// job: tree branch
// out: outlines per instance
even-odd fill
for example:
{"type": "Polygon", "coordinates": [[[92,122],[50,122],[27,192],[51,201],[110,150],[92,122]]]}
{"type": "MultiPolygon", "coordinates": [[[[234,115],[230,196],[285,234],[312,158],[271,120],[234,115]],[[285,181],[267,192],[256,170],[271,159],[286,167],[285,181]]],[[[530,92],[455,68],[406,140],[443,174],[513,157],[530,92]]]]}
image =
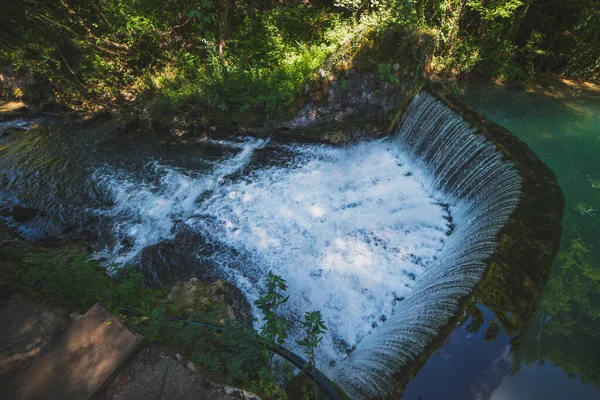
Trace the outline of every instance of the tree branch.
{"type": "Polygon", "coordinates": [[[70,7],[66,0],[59,0],[63,6],[78,22],[83,28],[87,32],[88,36],[102,43],[106,46],[113,49],[121,51],[128,51],[129,49],[128,45],[118,43],[113,41],[102,38],[94,34],[92,30],[88,27],[84,20],[77,12],[77,11],[70,7]]]}
{"type": "Polygon", "coordinates": [[[99,46],[91,41],[87,38],[79,33],[75,31],[71,28],[59,22],[55,21],[48,17],[40,13],[34,11],[28,8],[26,8],[27,11],[36,16],[56,26],[66,30],[71,33],[78,37],[82,40],[87,44],[92,47],[103,52],[118,56],[122,54],[121,53],[99,46]]]}

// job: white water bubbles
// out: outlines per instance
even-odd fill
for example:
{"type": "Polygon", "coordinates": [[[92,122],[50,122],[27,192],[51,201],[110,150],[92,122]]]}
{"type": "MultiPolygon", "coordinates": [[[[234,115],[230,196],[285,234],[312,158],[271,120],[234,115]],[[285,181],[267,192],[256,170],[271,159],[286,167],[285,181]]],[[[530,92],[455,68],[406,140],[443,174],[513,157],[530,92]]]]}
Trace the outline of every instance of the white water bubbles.
{"type": "MultiPolygon", "coordinates": [[[[320,310],[329,330],[320,350],[322,364],[342,360],[350,350],[392,315],[396,303],[409,295],[412,286],[419,276],[444,248],[450,228],[448,207],[440,204],[440,196],[426,190],[417,177],[422,176],[398,153],[396,144],[391,141],[374,141],[343,148],[319,145],[270,144],[268,150],[261,152],[268,142],[254,139],[212,143],[238,151],[232,155],[215,161],[204,171],[190,170],[154,162],[146,166],[142,174],[108,167],[97,171],[95,179],[111,198],[114,206],[101,212],[113,222],[113,235],[118,239],[108,252],[112,261],[122,264],[135,261],[144,248],[175,237],[182,226],[201,234],[207,243],[215,244],[214,253],[209,256],[212,265],[217,265],[221,275],[240,288],[251,304],[257,300],[269,270],[281,276],[288,282],[289,302],[282,311],[291,324],[301,319],[306,311],[320,310]]],[[[299,329],[294,329],[286,345],[293,347],[301,335],[299,329]]]]}
{"type": "Polygon", "coordinates": [[[96,171],[93,177],[99,188],[113,201],[113,206],[106,210],[99,210],[99,214],[109,219],[112,226],[112,234],[116,240],[114,245],[102,252],[102,257],[108,256],[113,263],[119,265],[134,262],[144,248],[175,237],[178,224],[185,224],[188,218],[196,212],[200,204],[202,195],[216,189],[226,177],[237,172],[249,163],[254,150],[267,144],[267,140],[246,138],[240,142],[231,142],[227,145],[240,149],[238,153],[231,157],[215,161],[206,161],[207,166],[206,170],[196,171],[161,164],[155,161],[146,165],[143,171],[132,171],[106,166],[96,171]]]}
{"type": "MultiPolygon", "coordinates": [[[[270,271],[283,277],[288,282],[290,298],[283,311],[292,320],[301,319],[305,311],[320,310],[329,331],[320,351],[324,361],[341,360],[346,356],[346,352],[391,315],[396,301],[408,295],[415,280],[443,248],[449,227],[447,210],[440,204],[433,193],[428,193],[414,176],[409,165],[391,149],[392,144],[386,141],[364,143],[347,148],[307,145],[286,146],[295,155],[293,164],[256,169],[242,179],[217,188],[197,211],[203,217],[195,221],[195,228],[240,256],[234,257],[230,253],[214,254],[214,261],[227,268],[228,278],[238,285],[251,303],[258,298],[262,281],[270,271]]],[[[300,333],[294,332],[288,344],[293,346],[300,333]]]]}

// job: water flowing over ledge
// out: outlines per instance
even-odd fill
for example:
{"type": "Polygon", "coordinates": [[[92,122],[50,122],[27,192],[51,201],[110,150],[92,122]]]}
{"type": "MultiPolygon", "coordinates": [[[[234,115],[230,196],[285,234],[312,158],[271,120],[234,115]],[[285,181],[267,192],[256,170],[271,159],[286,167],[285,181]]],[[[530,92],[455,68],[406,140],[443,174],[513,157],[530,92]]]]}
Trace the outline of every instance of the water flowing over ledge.
{"type": "MultiPolygon", "coordinates": [[[[389,377],[393,375],[394,396],[467,314],[461,312],[480,302],[490,309],[508,335],[518,335],[527,326],[558,249],[564,200],[553,172],[539,160],[527,145],[441,88],[429,83],[428,88],[440,101],[425,93],[416,98],[398,134],[342,147],[302,142],[305,130],[289,133],[293,140],[228,137],[222,140],[199,138],[192,143],[163,143],[163,137],[126,138],[100,125],[77,125],[32,120],[1,123],[2,127],[22,128],[2,137],[4,148],[0,163],[5,178],[0,195],[5,205],[26,206],[40,214],[29,222],[13,224],[28,240],[89,239],[98,257],[108,266],[135,263],[149,279],[167,284],[195,276],[205,279],[228,279],[250,303],[257,298],[270,268],[288,280],[291,299],[284,313],[292,325],[306,310],[322,310],[329,330],[319,348],[318,366],[341,382],[355,398],[391,395],[389,377]],[[521,188],[511,198],[513,180],[502,181],[517,170],[521,188]],[[508,220],[502,222],[517,195],[520,201],[508,220]]],[[[343,121],[336,127],[355,141],[363,134],[353,135],[352,126],[362,127],[363,122],[343,121]]],[[[296,328],[285,345],[293,347],[299,332],[296,328]]],[[[331,128],[321,125],[319,133],[331,128]]]]}
{"type": "Polygon", "coordinates": [[[448,240],[440,255],[419,277],[406,299],[396,305],[393,315],[380,327],[360,343],[355,350],[330,373],[332,378],[341,385],[352,398],[368,398],[384,396],[392,390],[392,376],[405,364],[420,354],[456,312],[461,298],[471,292],[486,269],[486,259],[491,256],[497,245],[496,236],[518,205],[522,180],[513,164],[504,160],[501,152],[481,134],[477,134],[458,114],[426,92],[422,92],[413,99],[406,112],[403,122],[394,139],[402,151],[409,154],[427,175],[423,181],[432,183],[430,190],[440,191],[448,204],[452,204],[455,230],[448,240]]]}
{"type": "MultiPolygon", "coordinates": [[[[426,92],[417,95],[407,109],[401,129],[392,137],[341,148],[317,145],[283,144],[248,138],[211,144],[232,151],[213,161],[205,160],[206,168],[197,170],[152,161],[141,173],[134,167],[129,172],[112,166],[99,169],[93,177],[101,189],[110,195],[114,205],[101,213],[113,224],[112,232],[116,240],[107,258],[122,264],[137,260],[144,266],[144,255],[164,241],[178,242],[180,231],[194,232],[188,248],[180,248],[239,288],[251,305],[258,298],[265,277],[270,270],[288,280],[290,300],[283,311],[291,322],[310,310],[321,310],[329,331],[319,349],[319,366],[354,398],[371,398],[390,394],[393,375],[410,360],[419,355],[457,311],[461,298],[470,293],[479,281],[497,244],[497,235],[519,202],[521,180],[514,166],[487,136],[477,133],[459,115],[426,92]]],[[[302,330],[293,325],[288,345],[293,346],[302,330]]]]}

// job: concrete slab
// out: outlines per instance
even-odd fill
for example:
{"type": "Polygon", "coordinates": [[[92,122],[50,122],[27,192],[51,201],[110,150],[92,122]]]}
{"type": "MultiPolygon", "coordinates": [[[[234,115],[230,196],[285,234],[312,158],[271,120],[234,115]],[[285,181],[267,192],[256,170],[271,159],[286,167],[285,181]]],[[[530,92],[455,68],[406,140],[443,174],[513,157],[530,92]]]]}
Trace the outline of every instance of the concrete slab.
{"type": "Polygon", "coordinates": [[[19,388],[15,398],[21,400],[46,399],[88,399],[100,393],[121,368],[140,347],[143,341],[143,337],[128,330],[117,318],[106,311],[100,304],[96,304],[81,318],[73,322],[71,327],[53,343],[41,352],[28,368],[18,378],[19,388]]]}

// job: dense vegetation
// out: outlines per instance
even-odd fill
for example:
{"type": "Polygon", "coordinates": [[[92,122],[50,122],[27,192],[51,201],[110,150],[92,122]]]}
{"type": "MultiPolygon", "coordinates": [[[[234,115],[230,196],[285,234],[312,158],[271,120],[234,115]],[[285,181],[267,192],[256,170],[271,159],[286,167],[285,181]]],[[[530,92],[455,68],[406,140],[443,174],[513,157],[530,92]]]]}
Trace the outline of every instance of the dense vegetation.
{"type": "MultiPolygon", "coordinates": [[[[428,55],[428,72],[446,76],[475,74],[506,79],[523,79],[537,73],[549,73],[597,81],[600,73],[600,2],[593,0],[284,0],[169,0],[53,0],[2,0],[0,20],[0,71],[6,77],[28,77],[51,83],[49,96],[71,106],[89,108],[102,104],[120,105],[127,101],[144,99],[158,110],[177,110],[192,104],[214,111],[249,112],[280,114],[294,108],[309,83],[337,70],[351,67],[352,58],[367,38],[393,28],[404,33],[407,44],[419,44],[426,35],[434,40],[428,55]]],[[[35,86],[38,93],[24,93],[5,82],[4,95],[25,95],[26,99],[44,101],[39,85],[35,86]]]]}

